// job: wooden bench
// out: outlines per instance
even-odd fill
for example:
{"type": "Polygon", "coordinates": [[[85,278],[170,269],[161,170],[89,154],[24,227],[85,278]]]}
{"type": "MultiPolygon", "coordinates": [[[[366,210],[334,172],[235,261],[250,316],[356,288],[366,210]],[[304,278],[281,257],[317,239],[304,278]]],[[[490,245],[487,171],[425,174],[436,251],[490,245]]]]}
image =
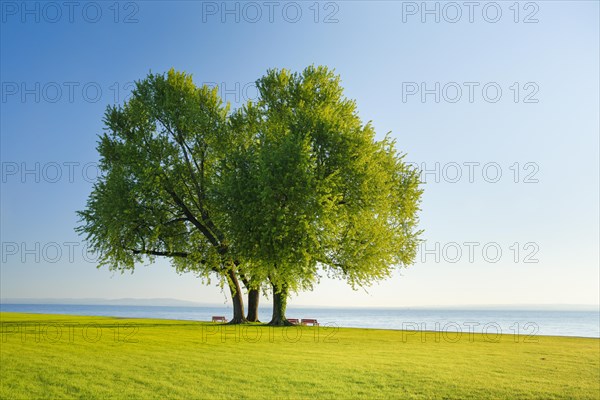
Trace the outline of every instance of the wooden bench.
{"type": "Polygon", "coordinates": [[[227,323],[227,319],[223,316],[212,316],[212,322],[220,322],[227,323]]]}
{"type": "Polygon", "coordinates": [[[299,319],[293,318],[288,318],[287,321],[293,324],[298,324],[300,323],[299,319]]]}
{"type": "Polygon", "coordinates": [[[315,319],[301,319],[301,324],[303,325],[307,325],[309,324],[313,326],[319,326],[319,324],[317,320],[315,319]]]}

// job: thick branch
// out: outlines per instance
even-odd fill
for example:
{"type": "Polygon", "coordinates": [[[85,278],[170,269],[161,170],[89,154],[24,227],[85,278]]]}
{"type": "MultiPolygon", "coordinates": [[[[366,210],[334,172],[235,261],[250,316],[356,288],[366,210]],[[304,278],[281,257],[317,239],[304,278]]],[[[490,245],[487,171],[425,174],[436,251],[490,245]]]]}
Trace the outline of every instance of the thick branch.
{"type": "Polygon", "coordinates": [[[187,218],[196,228],[200,230],[213,246],[220,247],[220,243],[215,237],[210,230],[201,223],[196,218],[193,214],[185,204],[174,191],[168,188],[164,188],[171,196],[175,202],[181,209],[184,214],[187,218]]]}
{"type": "Polygon", "coordinates": [[[180,146],[188,169],[192,178],[193,185],[195,186],[198,203],[198,207],[201,213],[201,218],[205,225],[205,228],[211,231],[214,236],[222,243],[224,239],[224,236],[220,230],[216,227],[210,218],[207,211],[203,208],[202,204],[204,199],[204,195],[202,187],[202,182],[203,176],[199,179],[195,172],[194,165],[203,175],[205,169],[203,168],[204,160],[203,159],[201,168],[194,157],[191,149],[185,141],[183,137],[180,133],[176,133],[171,127],[165,124],[161,119],[157,118],[158,120],[172,136],[176,143],[180,146]]]}
{"type": "MultiPolygon", "coordinates": [[[[187,258],[189,253],[183,252],[174,252],[160,251],[141,249],[125,248],[135,254],[139,254],[157,256],[172,257],[176,257],[187,258]]],[[[219,274],[223,272],[223,271],[211,266],[211,271],[219,274]]],[[[206,260],[200,260],[200,264],[206,264],[206,260]]]]}
{"type": "Polygon", "coordinates": [[[135,254],[140,254],[157,256],[176,257],[180,257],[184,258],[188,257],[188,253],[184,252],[176,252],[160,251],[141,249],[135,249],[129,248],[128,250],[135,254]]]}

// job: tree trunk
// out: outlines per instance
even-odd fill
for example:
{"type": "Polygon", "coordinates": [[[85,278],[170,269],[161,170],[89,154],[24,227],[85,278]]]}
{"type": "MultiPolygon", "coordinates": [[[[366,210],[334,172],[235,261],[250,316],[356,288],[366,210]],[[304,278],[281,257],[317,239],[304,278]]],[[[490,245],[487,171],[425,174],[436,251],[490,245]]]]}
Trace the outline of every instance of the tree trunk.
{"type": "Polygon", "coordinates": [[[229,285],[232,298],[233,306],[233,318],[229,322],[229,324],[235,324],[246,323],[247,321],[244,315],[243,294],[238,280],[235,271],[230,268],[227,273],[229,280],[229,285]]]}
{"type": "Polygon", "coordinates": [[[273,284],[273,310],[272,319],[269,323],[269,325],[276,326],[291,326],[292,324],[286,319],[285,314],[286,310],[288,293],[288,289],[285,285],[278,290],[273,284]]]}
{"type": "Polygon", "coordinates": [[[260,322],[258,318],[258,310],[260,295],[259,289],[254,289],[248,288],[248,307],[247,322],[260,322]]]}

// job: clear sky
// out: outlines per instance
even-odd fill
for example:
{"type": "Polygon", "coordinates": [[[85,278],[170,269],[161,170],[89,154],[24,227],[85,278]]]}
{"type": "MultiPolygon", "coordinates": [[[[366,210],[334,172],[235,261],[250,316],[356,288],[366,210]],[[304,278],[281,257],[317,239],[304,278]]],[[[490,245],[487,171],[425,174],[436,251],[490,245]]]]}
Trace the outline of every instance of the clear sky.
{"type": "Polygon", "coordinates": [[[173,67],[193,74],[196,84],[216,83],[234,108],[257,94],[252,82],[272,67],[300,70],[310,64],[328,65],[341,75],[347,96],[356,99],[363,120],[372,120],[380,136],[391,131],[406,159],[427,170],[421,222],[426,242],[414,265],[366,291],[353,291],[345,283],[324,279],[312,291],[294,296],[291,305],[372,306],[408,306],[508,304],[599,304],[599,3],[595,1],[479,2],[470,6],[463,3],[423,2],[362,1],[340,2],[164,2],[160,1],[104,2],[2,2],[1,45],[1,282],[1,298],[171,298],[221,304],[226,298],[217,286],[203,286],[192,275],[177,275],[166,261],[137,268],[132,276],[96,269],[92,256],[84,256],[82,240],[73,232],[77,222],[75,211],[83,208],[95,177],[96,143],[106,105],[124,101],[132,81],[173,67]]]}

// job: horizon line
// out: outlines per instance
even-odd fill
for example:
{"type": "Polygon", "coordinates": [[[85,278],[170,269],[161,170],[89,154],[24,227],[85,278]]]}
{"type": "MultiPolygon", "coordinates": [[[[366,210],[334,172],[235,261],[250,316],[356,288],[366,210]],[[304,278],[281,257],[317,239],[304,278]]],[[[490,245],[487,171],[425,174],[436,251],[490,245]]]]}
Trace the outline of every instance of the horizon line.
{"type": "MultiPolygon", "coordinates": [[[[85,305],[144,306],[169,307],[173,306],[186,307],[231,307],[230,300],[225,303],[202,302],[172,298],[41,298],[22,298],[9,297],[5,298],[0,298],[0,304],[74,305],[85,305]],[[145,303],[143,304],[130,304],[132,303],[145,303]],[[120,302],[129,304],[117,304],[120,302]]],[[[592,308],[600,312],[600,304],[588,303],[478,303],[472,304],[433,304],[411,305],[338,305],[304,304],[289,304],[287,308],[297,308],[301,307],[314,308],[334,308],[338,309],[342,308],[371,309],[409,309],[413,308],[442,309],[446,308],[461,309],[467,309],[471,308],[484,309],[487,307],[497,309],[504,307],[524,309],[528,307],[549,309],[556,308],[560,309],[571,308],[592,308]]],[[[268,304],[263,307],[268,308],[272,304],[268,304]]]]}

